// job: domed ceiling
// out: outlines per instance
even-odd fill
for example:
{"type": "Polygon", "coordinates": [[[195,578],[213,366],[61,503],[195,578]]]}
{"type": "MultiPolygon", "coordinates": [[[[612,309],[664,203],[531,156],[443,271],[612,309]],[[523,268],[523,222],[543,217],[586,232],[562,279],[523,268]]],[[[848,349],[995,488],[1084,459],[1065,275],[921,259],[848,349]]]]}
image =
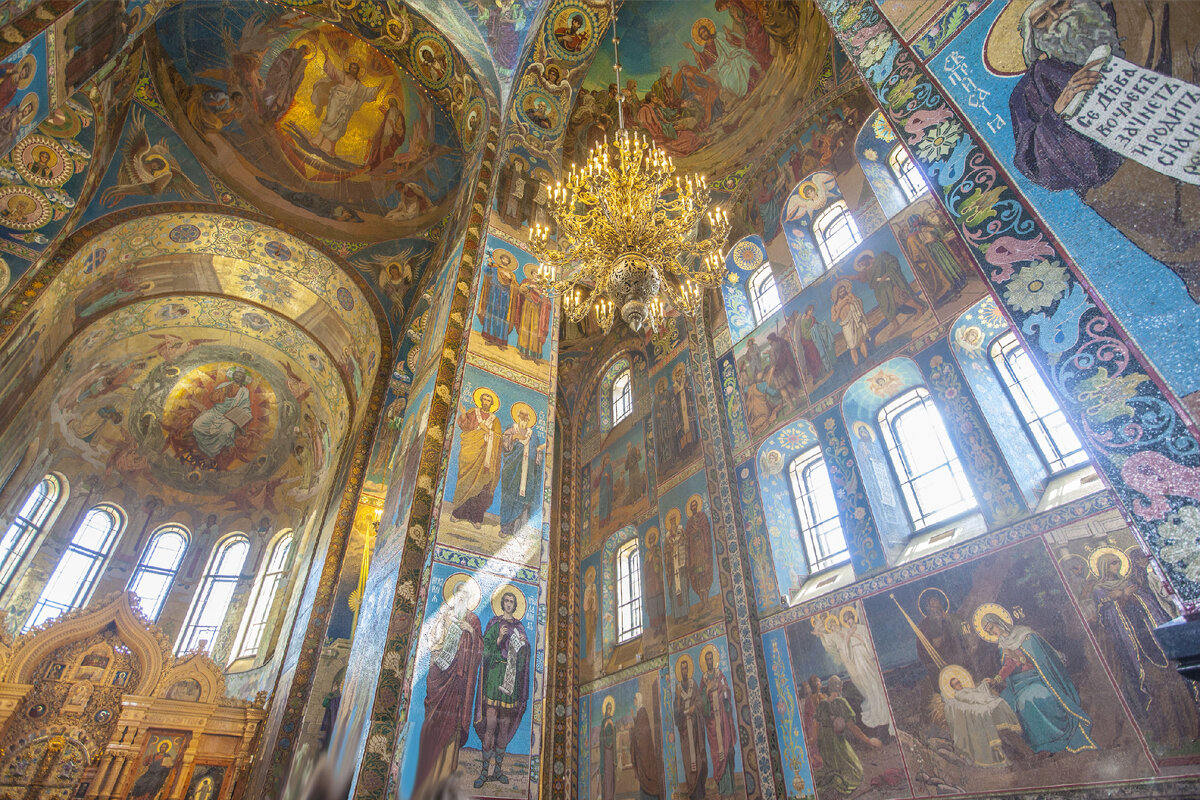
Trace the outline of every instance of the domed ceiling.
{"type": "Polygon", "coordinates": [[[347,429],[346,395],[330,357],[299,328],[270,311],[231,298],[197,296],[154,299],[132,303],[94,322],[67,346],[37,392],[48,399],[49,417],[62,441],[80,458],[126,481],[148,481],[180,493],[224,495],[235,503],[257,497],[253,505],[301,502],[315,494],[347,429]],[[256,331],[255,337],[243,334],[246,327],[256,331]]]}
{"type": "MultiPolygon", "coordinates": [[[[747,164],[802,111],[816,86],[829,50],[829,30],[812,0],[778,3],[755,0],[692,0],[668,3],[630,0],[619,7],[617,29],[621,40],[622,86],[626,127],[643,130],[684,169],[701,171],[710,176],[723,176],[747,164]]],[[[612,48],[599,48],[574,103],[564,142],[564,162],[583,161],[590,145],[618,128],[612,48]]],[[[569,20],[556,35],[571,37],[569,20]]]]}
{"type": "Polygon", "coordinates": [[[447,214],[462,178],[463,155],[458,133],[444,110],[428,96],[421,83],[438,86],[448,83],[452,74],[451,54],[445,40],[430,32],[413,38],[421,82],[369,43],[339,27],[301,13],[258,2],[184,4],[164,12],[156,24],[159,48],[152,60],[155,83],[169,119],[204,167],[274,216],[323,237],[372,242],[420,234],[447,214]]]}

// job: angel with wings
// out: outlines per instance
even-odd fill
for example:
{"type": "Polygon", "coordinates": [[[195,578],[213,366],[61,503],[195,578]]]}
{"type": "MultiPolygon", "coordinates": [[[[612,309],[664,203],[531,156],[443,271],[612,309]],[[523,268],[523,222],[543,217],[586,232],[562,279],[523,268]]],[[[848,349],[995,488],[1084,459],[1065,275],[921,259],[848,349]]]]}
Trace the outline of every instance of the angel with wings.
{"type": "Polygon", "coordinates": [[[199,186],[188,177],[172,153],[165,138],[151,143],[145,124],[144,114],[135,109],[130,118],[130,129],[122,153],[116,184],[107,188],[101,196],[103,206],[111,207],[127,197],[138,195],[160,196],[167,193],[174,193],[184,200],[203,199],[204,195],[199,186]]]}

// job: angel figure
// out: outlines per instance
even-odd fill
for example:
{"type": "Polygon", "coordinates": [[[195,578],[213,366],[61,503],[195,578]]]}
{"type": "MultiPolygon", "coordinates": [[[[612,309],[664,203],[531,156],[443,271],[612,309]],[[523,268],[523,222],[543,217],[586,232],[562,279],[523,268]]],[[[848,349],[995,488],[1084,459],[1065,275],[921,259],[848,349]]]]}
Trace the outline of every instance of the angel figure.
{"type": "Polygon", "coordinates": [[[104,206],[111,207],[127,197],[138,195],[160,196],[170,192],[177,193],[183,200],[204,199],[202,191],[184,172],[179,163],[171,153],[168,143],[163,138],[151,144],[146,128],[144,114],[136,109],[131,115],[129,135],[123,149],[116,184],[107,188],[100,197],[104,206]]]}

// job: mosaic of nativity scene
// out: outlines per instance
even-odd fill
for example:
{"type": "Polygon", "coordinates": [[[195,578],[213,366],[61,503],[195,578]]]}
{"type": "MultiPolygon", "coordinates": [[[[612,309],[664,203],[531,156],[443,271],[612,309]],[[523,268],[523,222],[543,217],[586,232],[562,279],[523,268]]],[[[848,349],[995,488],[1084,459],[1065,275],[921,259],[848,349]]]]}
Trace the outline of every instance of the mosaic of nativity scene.
{"type": "Polygon", "coordinates": [[[1200,685],[1188,679],[1190,620],[1200,616],[1200,370],[1195,273],[1196,12],[1181,0],[625,0],[79,0],[0,1],[0,691],[0,800],[298,798],[317,771],[332,768],[356,798],[419,798],[444,785],[487,800],[879,800],[932,796],[1190,798],[1200,793],[1200,685]],[[544,279],[529,233],[557,225],[553,183],[625,127],[699,175],[732,223],[714,288],[694,316],[674,307],[647,329],[570,320],[544,279]]]}

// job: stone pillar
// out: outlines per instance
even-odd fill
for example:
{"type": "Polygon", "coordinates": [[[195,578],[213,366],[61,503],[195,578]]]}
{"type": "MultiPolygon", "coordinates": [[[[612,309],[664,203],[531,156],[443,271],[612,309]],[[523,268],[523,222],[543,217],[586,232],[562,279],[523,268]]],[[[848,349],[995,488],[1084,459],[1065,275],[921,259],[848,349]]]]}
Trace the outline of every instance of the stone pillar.
{"type": "Polygon", "coordinates": [[[1164,385],[1087,280],[1086,268],[1081,268],[1058,242],[1053,230],[1035,214],[999,160],[973,136],[967,135],[963,115],[943,97],[942,89],[899,37],[874,0],[818,0],[849,58],[855,63],[895,129],[914,145],[910,155],[931,181],[936,199],[947,210],[1004,313],[1066,412],[1088,433],[1082,439],[1099,473],[1114,490],[1123,513],[1174,591],[1177,604],[1187,616],[1200,616],[1200,582],[1190,566],[1200,555],[1200,507],[1200,448],[1191,422],[1181,415],[1179,401],[1164,385]],[[936,127],[957,132],[953,149],[920,145],[937,137],[936,127]],[[1048,286],[1033,275],[1040,270],[1052,273],[1053,290],[1031,300],[1025,296],[1048,286]],[[978,214],[963,211],[969,198],[988,199],[978,214]]]}
{"type": "Polygon", "coordinates": [[[688,325],[688,341],[696,377],[696,399],[711,509],[723,604],[730,665],[731,686],[736,704],[739,740],[742,748],[748,800],[787,798],[764,660],[757,613],[750,612],[755,607],[749,557],[741,536],[745,528],[740,501],[732,495],[736,488],[730,430],[724,407],[722,385],[712,337],[705,318],[707,305],[715,300],[708,296],[696,320],[688,325]],[[752,785],[751,777],[757,773],[758,785],[752,785]]]}

